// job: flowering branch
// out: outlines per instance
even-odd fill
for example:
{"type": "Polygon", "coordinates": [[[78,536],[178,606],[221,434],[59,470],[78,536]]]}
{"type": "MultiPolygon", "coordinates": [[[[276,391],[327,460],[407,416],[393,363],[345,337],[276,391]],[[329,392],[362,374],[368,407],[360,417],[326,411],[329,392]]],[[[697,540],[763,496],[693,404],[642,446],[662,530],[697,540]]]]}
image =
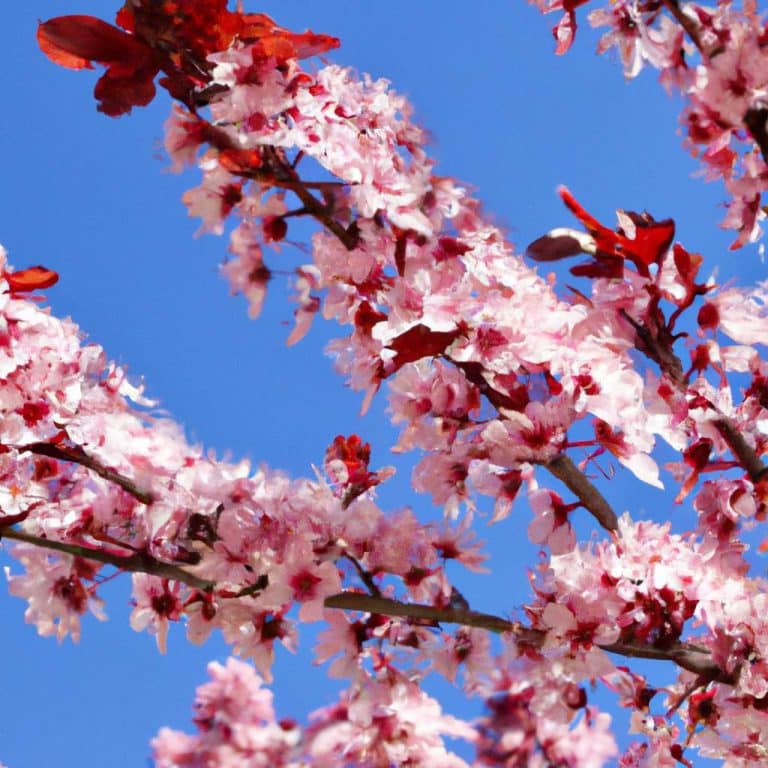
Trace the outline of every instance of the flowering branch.
{"type": "MultiPolygon", "coordinates": [[[[488,630],[497,633],[511,633],[522,644],[539,648],[544,644],[547,633],[542,630],[527,628],[518,622],[513,622],[490,614],[469,610],[436,607],[422,604],[407,604],[388,598],[371,596],[356,592],[346,592],[325,598],[325,605],[330,608],[353,610],[390,616],[395,616],[440,623],[448,623],[488,630]]],[[[682,668],[700,675],[708,680],[734,684],[738,676],[738,670],[731,673],[725,672],[712,661],[710,651],[706,648],[688,643],[676,643],[667,648],[657,648],[647,645],[638,645],[631,642],[618,641],[610,644],[597,644],[602,650],[619,655],[630,657],[672,661],[682,668]]]]}
{"type": "MultiPolygon", "coordinates": [[[[625,311],[621,309],[621,315],[632,325],[636,332],[636,348],[650,359],[656,362],[681,393],[686,394],[687,388],[682,362],[671,346],[672,338],[664,328],[657,335],[635,320],[625,311]],[[667,337],[660,340],[663,335],[667,337]]],[[[756,482],[763,477],[768,469],[731,419],[721,412],[713,402],[708,406],[719,414],[713,423],[742,467],[746,470],[751,481],[756,482]]]]}
{"type": "MultiPolygon", "coordinates": [[[[59,377],[85,375],[78,366],[56,366],[56,381],[18,375],[22,406],[8,416],[33,435],[17,450],[81,465],[110,482],[97,484],[86,471],[65,472],[54,462],[7,456],[14,494],[5,537],[74,555],[75,563],[17,546],[26,574],[10,577],[11,591],[29,600],[29,615],[42,632],[64,636],[97,595],[91,560],[134,572],[133,628],[151,628],[163,649],[169,621],[184,619],[195,642],[215,630],[268,673],[275,642],[292,643],[295,623],[328,619],[318,654],[320,662],[336,656],[335,671],[375,669],[375,686],[391,689],[405,648],[419,661],[454,678],[460,664],[468,693],[498,673],[492,708],[506,738],[505,706],[518,699],[526,740],[546,751],[549,763],[578,764],[549,747],[554,726],[571,747],[578,729],[596,724],[580,682],[632,677],[629,705],[648,714],[646,680],[612,664],[602,652],[672,661],[719,697],[688,710],[690,746],[696,725],[706,720],[705,750],[736,754],[766,740],[763,721],[766,668],[765,578],[749,576],[741,523],[762,518],[759,494],[743,477],[706,481],[697,495],[698,529],[678,536],[669,525],[617,515],[588,477],[562,450],[575,423],[594,416],[594,439],[571,444],[596,446],[590,460],[607,450],[640,480],[661,488],[654,447],[661,435],[694,467],[676,501],[695,488],[700,473],[733,468],[735,462],[708,458],[728,447],[754,483],[763,478],[761,422],[768,410],[768,378],[757,350],[720,350],[716,335],[695,349],[688,373],[675,350],[677,318],[716,286],[694,282],[702,259],[674,242],[675,222],[622,210],[617,231],[603,226],[564,189],[560,196],[587,231],[558,230],[532,244],[531,258],[550,262],[582,253],[589,258],[572,273],[595,280],[592,297],[565,298],[523,261],[462,185],[434,174],[424,131],[411,121],[411,106],[387,85],[331,64],[307,72],[299,61],[334,46],[334,39],[284,31],[265,17],[226,11],[226,0],[191,0],[183,17],[152,0],[132,0],[117,17],[122,30],[86,16],[56,18],[40,26],[44,52],[60,64],[82,69],[94,59],[108,69],[96,90],[102,111],[115,116],[152,100],[155,75],[181,104],[168,124],[166,145],[177,169],[199,158],[204,183],[184,197],[207,231],[222,232],[231,213],[239,215],[225,272],[258,314],[269,277],[262,249],[286,239],[289,217],[310,216],[322,227],[312,237],[312,263],[296,268],[296,326],[287,342],[299,341],[319,311],[353,330],[331,347],[340,368],[369,402],[385,380],[391,385],[393,421],[405,425],[398,449],[424,451],[413,484],[457,516],[474,491],[495,497],[494,523],[506,516],[525,482],[534,516],[527,536],[550,551],[532,576],[533,601],[524,607],[527,626],[475,610],[446,581],[445,562],[451,560],[478,571],[484,555],[472,538],[470,513],[455,528],[424,525],[407,510],[384,516],[366,493],[389,474],[369,470],[370,448],[358,439],[337,437],[323,464],[329,482],[299,481],[206,459],[183,444],[166,444],[139,413],[127,414],[120,385],[106,388],[89,367],[83,408],[59,377]],[[80,450],[49,442],[49,434],[64,428],[77,444],[93,444],[75,434],[114,435],[100,456],[129,475],[168,478],[150,493],[80,450]],[[579,547],[568,514],[581,504],[611,534],[579,547]],[[541,465],[577,496],[571,504],[534,482],[530,465],[541,465]],[[492,656],[488,634],[505,634],[517,661],[507,669],[492,656]],[[734,406],[727,373],[750,370],[754,378],[742,404],[734,406]],[[328,182],[302,180],[298,166],[305,156],[319,165],[328,182]],[[633,345],[661,370],[661,382],[639,370],[633,345]],[[440,636],[430,630],[443,621],[476,630],[440,636]],[[104,412],[118,417],[111,433],[87,416],[104,412]],[[325,607],[367,612],[367,620],[323,612],[325,607]],[[20,522],[66,543],[33,536],[11,527],[20,522]],[[702,645],[681,642],[691,619],[702,645]],[[709,367],[720,375],[720,393],[704,374],[709,367]],[[677,305],[669,319],[659,307],[663,300],[677,305]],[[350,575],[361,592],[342,592],[350,575]],[[541,714],[540,701],[565,703],[541,714]],[[741,735],[714,725],[738,722],[741,735]]],[[[733,198],[728,225],[739,231],[737,246],[758,238],[767,169],[754,145],[740,157],[746,126],[765,158],[768,152],[761,59],[766,35],[753,2],[733,17],[727,0],[714,11],[674,0],[646,3],[618,0],[590,20],[611,27],[600,48],[618,45],[630,77],[648,60],[690,98],[685,118],[691,146],[714,175],[723,177],[733,198]],[[695,79],[685,56],[686,31],[701,52],[695,79]]],[[[701,332],[719,329],[745,347],[766,343],[764,293],[756,292],[738,312],[724,291],[698,319],[701,332]]],[[[12,315],[11,356],[21,348],[17,368],[50,351],[50,337],[12,315]]],[[[683,746],[660,741],[660,734],[676,739],[669,709],[647,734],[656,763],[680,758],[683,746]]],[[[560,53],[571,43],[581,0],[534,0],[545,9],[565,11],[556,31],[560,53]]],[[[366,702],[395,714],[389,698],[377,694],[366,702]]],[[[694,689],[685,674],[676,683],[688,699],[694,689]]],[[[355,740],[345,730],[343,750],[355,740]]]]}
{"type": "MultiPolygon", "coordinates": [[[[759,148],[764,161],[768,164],[768,111],[763,107],[750,107],[743,116],[743,124],[759,148]]],[[[710,51],[706,50],[701,40],[698,27],[694,21],[682,11],[677,0],[663,0],[663,4],[684,30],[701,54],[711,60],[724,51],[724,47],[719,46],[710,51]]]]}
{"type": "Polygon", "coordinates": [[[214,583],[197,577],[173,564],[161,562],[145,552],[137,552],[128,556],[121,555],[101,549],[97,549],[81,545],[58,541],[26,533],[15,528],[0,529],[0,539],[8,539],[23,542],[32,545],[113,566],[121,571],[148,574],[170,579],[207,592],[216,588],[214,583]]]}
{"type": "Polygon", "coordinates": [[[150,505],[153,501],[152,494],[136,485],[134,481],[115,471],[104,466],[98,460],[88,455],[80,446],[68,447],[52,443],[40,442],[16,447],[21,452],[27,452],[59,460],[75,463],[91,470],[104,479],[117,485],[126,491],[143,504],[150,505]]]}

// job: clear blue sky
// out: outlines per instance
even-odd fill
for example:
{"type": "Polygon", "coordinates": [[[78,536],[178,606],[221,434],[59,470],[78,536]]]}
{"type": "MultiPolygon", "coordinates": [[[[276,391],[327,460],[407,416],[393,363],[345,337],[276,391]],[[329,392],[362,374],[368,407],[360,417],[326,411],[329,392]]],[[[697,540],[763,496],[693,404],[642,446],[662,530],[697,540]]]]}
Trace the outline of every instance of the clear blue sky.
{"type": "MultiPolygon", "coordinates": [[[[186,429],[191,438],[217,450],[306,476],[335,434],[356,431],[373,444],[373,466],[394,463],[386,448],[393,440],[381,396],[364,419],[358,418],[360,396],[346,390],[321,350],[337,329],[319,322],[300,346],[285,349],[291,314],[284,281],[275,280],[263,317],[249,322],[243,301],[231,298],[216,269],[227,249],[224,238],[193,238],[199,223],[188,218],[179,197],[198,177],[169,175],[159,149],[170,102],[161,96],[149,107],[115,121],[96,112],[92,91],[95,73],[60,70],[37,52],[35,22],[66,13],[91,13],[111,21],[120,0],[30,0],[7,3],[0,28],[5,116],[0,121],[0,238],[16,267],[42,263],[61,272],[61,283],[48,293],[54,312],[72,318],[114,358],[147,381],[149,390],[186,429]]],[[[733,234],[721,232],[723,188],[691,178],[697,167],[681,149],[677,123],[678,105],[660,89],[652,72],[627,85],[616,62],[594,56],[596,36],[583,24],[571,55],[555,58],[548,19],[520,0],[501,0],[425,2],[249,2],[247,10],[268,12],[285,27],[331,33],[343,41],[331,59],[389,79],[415,103],[417,118],[433,132],[439,174],[456,176],[470,184],[520,247],[553,227],[573,224],[554,191],[565,182],[590,211],[613,223],[615,207],[649,211],[659,218],[675,217],[679,239],[727,277],[749,284],[766,272],[753,247],[734,254],[726,251],[733,234]]],[[[193,689],[205,679],[205,663],[228,652],[217,638],[200,649],[187,644],[179,627],[171,633],[167,657],[158,655],[153,638],[129,630],[126,580],[107,591],[109,623],[86,620],[79,646],[41,638],[23,622],[24,603],[0,590],[3,660],[0,666],[0,759],[13,768],[106,766],[124,768],[147,764],[149,740],[163,724],[189,729],[193,689]]],[[[508,520],[480,532],[491,544],[493,577],[456,577],[475,608],[507,615],[528,597],[525,566],[535,563],[535,549],[520,547],[529,512],[520,503],[508,520]]],[[[299,655],[280,654],[275,671],[278,714],[299,717],[336,696],[322,669],[310,666],[311,631],[304,631],[299,655]]],[[[651,508],[681,516],[664,495],[633,482],[614,482],[605,492],[616,506],[642,518],[651,508]]],[[[408,488],[408,462],[401,462],[399,475],[381,495],[383,506],[413,505],[423,517],[440,514],[408,488]]],[[[444,683],[433,686],[454,714],[475,714],[444,683]]]]}

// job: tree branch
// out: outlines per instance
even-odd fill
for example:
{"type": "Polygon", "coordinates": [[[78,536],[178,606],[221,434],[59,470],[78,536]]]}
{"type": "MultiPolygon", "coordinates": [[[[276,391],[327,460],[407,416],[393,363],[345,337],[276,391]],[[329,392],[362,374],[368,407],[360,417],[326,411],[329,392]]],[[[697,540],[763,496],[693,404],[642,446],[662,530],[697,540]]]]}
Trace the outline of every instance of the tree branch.
{"type": "Polygon", "coordinates": [[[659,330],[655,334],[644,325],[633,318],[622,308],[619,313],[634,329],[636,334],[635,347],[643,354],[658,365],[662,372],[668,376],[682,392],[686,386],[686,381],[681,360],[672,348],[674,340],[666,329],[661,330],[664,335],[664,344],[659,338],[659,330]]]}
{"type": "Polygon", "coordinates": [[[746,471],[751,481],[755,483],[764,477],[768,468],[760,459],[755,451],[747,442],[742,434],[727,417],[722,415],[713,422],[716,428],[725,441],[740,464],[746,471]]]}
{"type": "Polygon", "coordinates": [[[563,453],[544,465],[547,470],[573,492],[582,504],[595,518],[605,530],[614,531],[618,529],[618,522],[617,517],[611,506],[596,487],[592,484],[567,455],[563,453]]]}
{"type": "Polygon", "coordinates": [[[768,165],[768,110],[764,107],[754,107],[749,109],[743,117],[743,121],[749,133],[759,148],[761,152],[764,162],[768,165]]]}
{"type": "Polygon", "coordinates": [[[152,494],[136,485],[134,481],[103,465],[99,461],[85,453],[82,448],[61,446],[56,444],[40,442],[16,447],[19,452],[28,452],[47,457],[78,464],[94,472],[106,480],[114,483],[126,491],[143,504],[148,505],[154,500],[152,494]]]}
{"type": "Polygon", "coordinates": [[[274,182],[276,186],[288,189],[297,196],[308,213],[330,232],[337,237],[347,250],[354,250],[360,241],[354,230],[345,227],[333,218],[329,206],[324,202],[319,200],[312,194],[294,169],[287,165],[278,154],[274,147],[266,146],[263,151],[269,152],[270,162],[275,166],[273,170],[276,172],[274,182]]]}
{"type": "Polygon", "coordinates": [[[684,13],[676,0],[662,0],[663,4],[684,30],[688,36],[702,55],[709,55],[704,49],[703,44],[699,35],[699,30],[695,22],[684,13]]]}
{"type": "MultiPolygon", "coordinates": [[[[539,648],[544,644],[547,632],[524,627],[521,623],[509,621],[500,617],[475,611],[440,608],[422,604],[408,604],[387,598],[370,596],[360,592],[345,592],[326,598],[324,602],[326,607],[438,622],[484,629],[497,633],[511,633],[521,643],[539,648]]],[[[706,679],[733,685],[738,677],[738,670],[728,674],[713,662],[709,650],[692,644],[678,643],[663,649],[620,641],[615,643],[597,646],[604,651],[627,657],[672,661],[680,667],[700,675],[706,679]]]]}
{"type": "Polygon", "coordinates": [[[439,608],[423,604],[408,604],[384,597],[372,596],[359,592],[345,592],[325,598],[324,603],[326,607],[352,610],[438,622],[459,624],[465,626],[485,629],[498,633],[510,632],[519,636],[527,632],[534,640],[537,635],[535,630],[527,630],[518,622],[511,622],[499,617],[470,610],[447,608],[439,608]]]}
{"type": "Polygon", "coordinates": [[[184,583],[191,587],[209,592],[215,588],[215,583],[204,580],[172,564],[162,562],[145,553],[136,553],[129,556],[125,556],[103,550],[80,545],[57,541],[34,535],[12,528],[0,529],[0,539],[8,539],[18,541],[113,566],[123,571],[150,574],[184,583]]]}
{"type": "Polygon", "coordinates": [[[381,597],[381,591],[374,581],[372,576],[360,563],[355,557],[348,553],[346,553],[342,556],[351,562],[355,568],[360,578],[368,589],[370,594],[377,597],[381,597]]]}

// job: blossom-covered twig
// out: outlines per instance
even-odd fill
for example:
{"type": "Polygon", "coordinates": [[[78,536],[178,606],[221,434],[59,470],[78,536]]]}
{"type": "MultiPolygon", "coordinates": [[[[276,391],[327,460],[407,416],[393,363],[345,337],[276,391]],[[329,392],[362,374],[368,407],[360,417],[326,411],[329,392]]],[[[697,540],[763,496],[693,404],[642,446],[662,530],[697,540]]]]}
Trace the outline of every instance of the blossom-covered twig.
{"type": "Polygon", "coordinates": [[[62,553],[112,566],[123,572],[142,573],[174,580],[204,591],[212,591],[215,587],[214,583],[198,577],[171,563],[161,562],[145,552],[136,552],[130,555],[122,555],[106,550],[69,542],[58,541],[40,536],[30,534],[12,527],[0,529],[0,540],[5,539],[22,542],[41,548],[62,553]]]}
{"type": "MultiPolygon", "coordinates": [[[[497,633],[510,633],[521,644],[538,648],[542,646],[546,638],[546,633],[540,630],[527,628],[519,622],[510,621],[498,616],[475,611],[436,607],[422,604],[407,604],[388,598],[371,596],[356,592],[346,592],[325,598],[325,605],[330,608],[352,610],[440,623],[456,624],[468,627],[484,629],[497,633]]],[[[605,651],[629,657],[671,661],[682,668],[700,675],[707,680],[733,684],[739,671],[727,673],[713,662],[709,649],[686,643],[677,643],[665,648],[657,648],[651,645],[619,641],[598,646],[605,651]]]]}
{"type": "Polygon", "coordinates": [[[55,443],[39,442],[15,447],[20,453],[29,452],[38,455],[78,464],[91,470],[104,479],[117,485],[142,503],[148,505],[152,503],[153,497],[150,492],[138,486],[134,481],[118,472],[105,466],[77,446],[72,447],[55,443]]]}

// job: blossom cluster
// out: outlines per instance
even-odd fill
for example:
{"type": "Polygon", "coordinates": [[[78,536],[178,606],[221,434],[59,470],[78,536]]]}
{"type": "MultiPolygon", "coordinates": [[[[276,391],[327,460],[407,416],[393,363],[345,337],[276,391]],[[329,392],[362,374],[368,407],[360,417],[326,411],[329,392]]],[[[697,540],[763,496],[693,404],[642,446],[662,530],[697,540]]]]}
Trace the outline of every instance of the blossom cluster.
{"type": "Polygon", "coordinates": [[[164,728],[153,741],[155,763],[158,768],[229,766],[248,766],[252,768],[299,768],[304,765],[331,768],[343,764],[371,768],[386,765],[439,765],[448,768],[467,768],[469,764],[444,748],[441,735],[473,741],[476,732],[469,725],[443,714],[438,703],[422,691],[418,685],[393,669],[375,678],[361,670],[353,684],[339,702],[312,713],[310,724],[302,730],[293,720],[276,720],[271,696],[252,667],[230,658],[225,666],[214,663],[208,666],[212,681],[198,688],[195,704],[195,722],[199,733],[194,736],[164,728]]]}
{"type": "MultiPolygon", "coordinates": [[[[728,213],[722,225],[739,233],[732,248],[755,242],[761,237],[761,222],[765,217],[761,201],[768,173],[768,27],[754,0],[718,2],[715,8],[692,2],[619,0],[589,12],[588,19],[593,27],[606,29],[598,45],[599,54],[616,48],[628,78],[634,78],[647,64],[660,71],[660,80],[666,88],[676,90],[687,99],[681,118],[687,150],[702,163],[702,172],[706,180],[722,179],[729,196],[728,213]]],[[[554,30],[559,54],[565,53],[571,46],[576,30],[577,7],[587,4],[588,0],[530,0],[545,13],[564,12],[554,30]]]]}
{"type": "MultiPolygon", "coordinates": [[[[102,618],[98,586],[106,567],[134,572],[132,627],[153,631],[164,651],[169,623],[185,617],[188,638],[198,643],[218,628],[238,652],[253,659],[268,677],[274,641],[292,645],[296,622],[322,619],[324,598],[361,583],[350,576],[360,571],[377,580],[395,576],[412,599],[438,604],[451,596],[443,565],[448,557],[477,568],[483,557],[467,531],[419,525],[408,509],[385,516],[368,491],[388,474],[368,470],[369,448],[356,436],[336,439],[326,459],[329,480],[292,480],[277,472],[219,461],[186,442],[177,424],[155,415],[140,388],[130,384],[125,371],[108,362],[99,345],[82,343],[77,325],[60,319],[10,287],[11,271],[0,281],[0,323],[3,329],[2,368],[2,529],[26,572],[9,576],[11,592],[29,601],[26,617],[45,635],[80,637],[80,616],[89,610],[102,618]],[[296,617],[286,615],[296,606],[296,617]]],[[[5,269],[5,253],[0,251],[0,268],[5,269]]]]}
{"type": "MultiPolygon", "coordinates": [[[[407,509],[385,516],[375,503],[374,490],[391,472],[369,470],[370,450],[357,436],[335,438],[324,459],[325,479],[293,481],[275,472],[219,462],[188,445],[176,426],[134,406],[149,406],[95,345],[82,345],[75,328],[16,295],[10,272],[5,293],[7,409],[3,410],[6,532],[27,572],[11,578],[11,591],[29,600],[28,618],[45,634],[77,634],[79,616],[89,608],[99,615],[98,581],[105,566],[134,572],[134,629],[150,628],[163,648],[169,622],[183,619],[195,643],[217,628],[236,653],[252,658],[267,681],[275,640],[293,646],[298,622],[325,620],[315,658],[351,684],[338,703],[320,712],[306,729],[277,719],[260,677],[236,661],[210,670],[214,681],[197,692],[197,736],[162,731],[154,743],[159,765],[455,765],[440,737],[461,736],[474,744],[479,765],[603,766],[617,754],[608,716],[592,706],[589,689],[601,680],[633,714],[632,731],[643,737],[620,758],[624,766],[689,764],[688,747],[737,767],[765,760],[768,655],[764,580],[751,575],[743,531],[766,517],[763,455],[768,449],[768,370],[758,347],[768,345],[767,288],[723,290],[700,275],[703,258],[675,242],[674,222],[620,209],[615,230],[594,219],[565,188],[559,194],[580,227],[553,229],[519,255],[460,182],[434,174],[425,132],[412,121],[410,104],[388,85],[334,64],[310,67],[302,60],[334,47],[333,38],[284,31],[268,18],[226,11],[226,2],[191,1],[187,20],[172,14],[171,4],[130,0],[117,18],[122,30],[83,16],[43,23],[39,36],[48,55],[68,67],[99,61],[108,68],[96,91],[102,110],[114,115],[146,102],[157,71],[177,103],[166,127],[166,148],[176,169],[197,162],[203,180],[184,200],[205,231],[222,234],[234,220],[225,275],[257,316],[272,274],[266,252],[283,252],[294,217],[315,219],[310,262],[295,267],[296,322],[287,342],[299,342],[318,313],[350,330],[329,345],[338,367],[368,403],[387,381],[392,420],[402,428],[395,450],[419,452],[412,485],[443,507],[450,524],[423,524],[407,509]],[[519,494],[526,493],[533,513],[527,536],[545,551],[519,622],[475,613],[446,577],[446,559],[478,570],[483,557],[471,534],[482,496],[490,497],[494,523],[505,519],[519,494]],[[697,519],[685,535],[610,508],[593,479],[602,457],[615,460],[641,481],[660,488],[659,438],[681,455],[668,469],[678,505],[689,499],[697,519]],[[419,686],[426,673],[434,671],[486,700],[487,714],[472,727],[447,717],[419,686]],[[616,664],[611,654],[665,659],[678,667],[661,712],[646,678],[616,664]],[[581,257],[571,272],[590,286],[564,295],[535,265],[581,257]],[[589,511],[608,536],[579,546],[571,513],[589,511]],[[109,57],[94,39],[115,45],[109,57]],[[494,646],[488,628],[503,634],[494,646]]],[[[756,9],[625,1],[590,17],[611,27],[600,48],[618,45],[631,76],[648,60],[689,97],[690,142],[735,195],[728,217],[742,243],[757,237],[763,145],[756,116],[762,109],[764,35],[756,9]],[[684,31],[701,53],[696,69],[687,63],[684,31]]],[[[556,31],[562,52],[571,44],[579,2],[539,2],[541,8],[566,12],[556,31]]]]}

